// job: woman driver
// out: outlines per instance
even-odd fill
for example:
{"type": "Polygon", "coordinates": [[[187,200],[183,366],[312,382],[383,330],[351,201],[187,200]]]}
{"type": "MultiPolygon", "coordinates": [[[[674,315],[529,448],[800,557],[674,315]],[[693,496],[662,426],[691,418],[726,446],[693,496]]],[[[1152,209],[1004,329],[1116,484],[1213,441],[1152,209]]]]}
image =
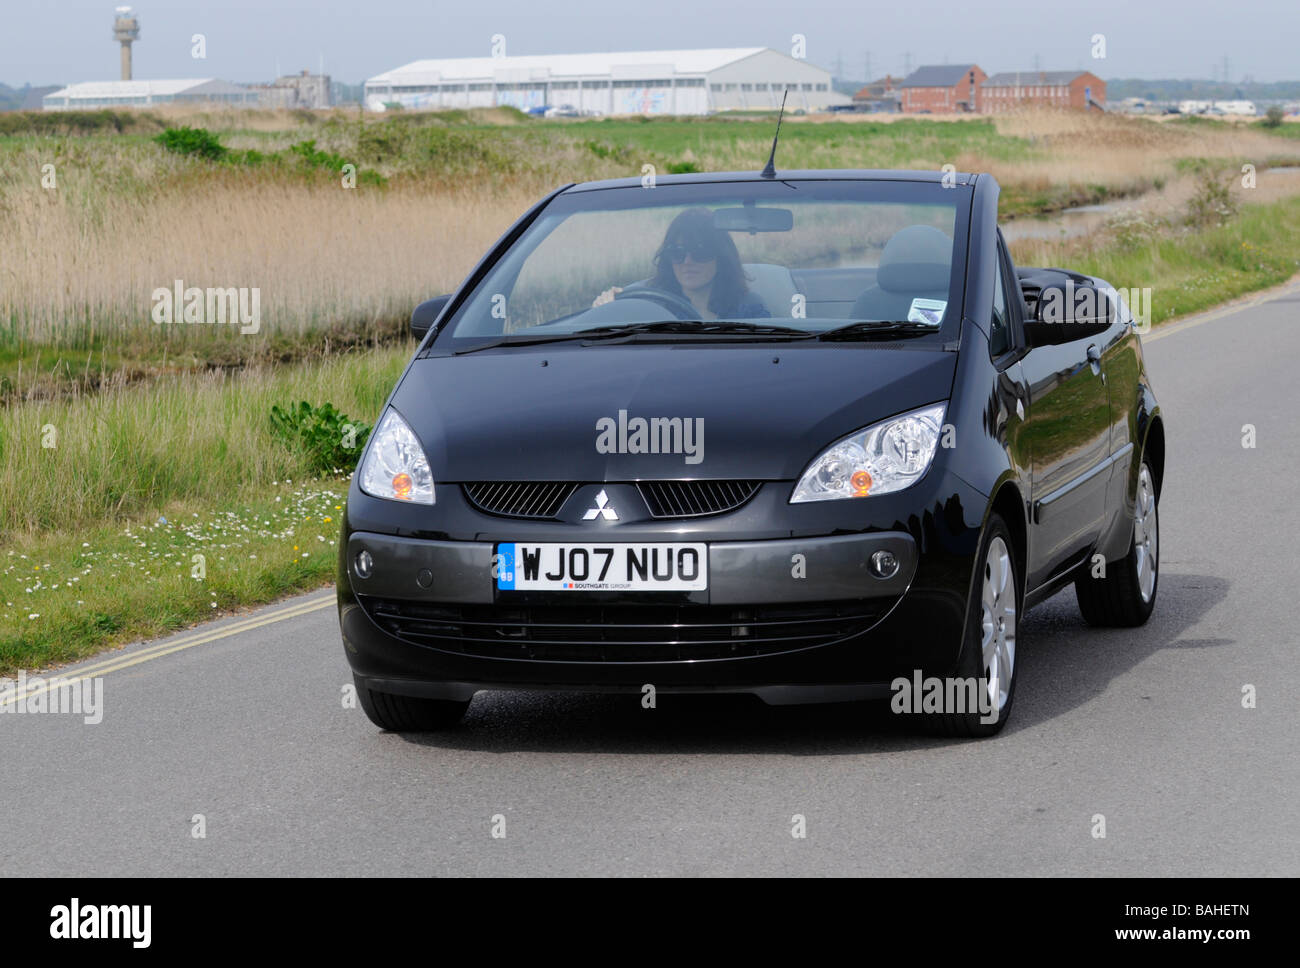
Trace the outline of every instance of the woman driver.
{"type": "MultiPolygon", "coordinates": [[[[747,288],[746,279],[735,243],[727,232],[714,227],[712,213],[703,207],[684,210],[674,218],[654,259],[656,272],[645,285],[686,298],[697,311],[701,320],[713,320],[723,318],[770,318],[771,314],[761,299],[747,288]]],[[[593,307],[605,304],[623,291],[623,287],[611,287],[600,294],[593,303],[593,307]]]]}

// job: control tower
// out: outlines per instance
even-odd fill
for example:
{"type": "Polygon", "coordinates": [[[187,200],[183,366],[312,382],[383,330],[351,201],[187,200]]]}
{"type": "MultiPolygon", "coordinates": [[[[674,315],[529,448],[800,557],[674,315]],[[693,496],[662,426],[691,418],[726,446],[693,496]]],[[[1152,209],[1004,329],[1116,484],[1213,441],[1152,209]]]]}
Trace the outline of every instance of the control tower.
{"type": "Polygon", "coordinates": [[[132,63],[131,44],[139,37],[140,29],[138,19],[130,6],[120,6],[115,9],[114,32],[114,37],[121,45],[121,80],[132,80],[132,63]]]}

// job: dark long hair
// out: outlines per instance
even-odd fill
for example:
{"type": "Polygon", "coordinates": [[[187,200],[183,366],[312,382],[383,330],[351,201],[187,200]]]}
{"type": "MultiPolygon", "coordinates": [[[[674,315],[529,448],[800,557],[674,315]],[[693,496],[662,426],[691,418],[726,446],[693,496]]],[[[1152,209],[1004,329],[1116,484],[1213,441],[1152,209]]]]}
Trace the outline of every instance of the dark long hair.
{"type": "Polygon", "coordinates": [[[735,313],[748,291],[745,275],[737,248],[729,233],[714,227],[712,214],[707,208],[692,208],[682,212],[673,219],[666,232],[664,240],[654,258],[656,272],[649,282],[651,286],[680,296],[684,294],[674,274],[672,262],[665,254],[665,250],[672,245],[689,245],[700,242],[710,243],[717,253],[717,270],[711,285],[708,309],[719,316],[735,313]]]}

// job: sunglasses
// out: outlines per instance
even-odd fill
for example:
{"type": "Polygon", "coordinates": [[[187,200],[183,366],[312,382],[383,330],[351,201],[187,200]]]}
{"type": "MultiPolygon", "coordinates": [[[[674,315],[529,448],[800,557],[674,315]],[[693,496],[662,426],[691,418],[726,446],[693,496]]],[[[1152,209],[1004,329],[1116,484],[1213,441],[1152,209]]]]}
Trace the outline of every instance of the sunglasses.
{"type": "Polygon", "coordinates": [[[688,255],[696,263],[713,261],[718,257],[718,251],[717,246],[705,240],[688,245],[674,244],[666,246],[663,250],[663,255],[676,265],[684,263],[688,255]]]}

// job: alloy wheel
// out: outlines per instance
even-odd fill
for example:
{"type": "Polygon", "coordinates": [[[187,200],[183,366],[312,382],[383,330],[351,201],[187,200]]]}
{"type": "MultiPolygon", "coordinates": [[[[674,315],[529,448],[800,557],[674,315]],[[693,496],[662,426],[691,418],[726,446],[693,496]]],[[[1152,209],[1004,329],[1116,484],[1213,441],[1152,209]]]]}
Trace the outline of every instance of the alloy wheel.
{"type": "Polygon", "coordinates": [[[990,542],[986,555],[982,595],[982,654],[988,694],[993,710],[1000,711],[1006,703],[1011,683],[1015,658],[1016,616],[1016,587],[1012,558],[1004,540],[999,535],[990,542]]]}
{"type": "Polygon", "coordinates": [[[1158,539],[1156,499],[1149,469],[1144,463],[1140,471],[1134,520],[1134,549],[1139,591],[1144,602],[1149,602],[1154,591],[1158,561],[1158,539]]]}

